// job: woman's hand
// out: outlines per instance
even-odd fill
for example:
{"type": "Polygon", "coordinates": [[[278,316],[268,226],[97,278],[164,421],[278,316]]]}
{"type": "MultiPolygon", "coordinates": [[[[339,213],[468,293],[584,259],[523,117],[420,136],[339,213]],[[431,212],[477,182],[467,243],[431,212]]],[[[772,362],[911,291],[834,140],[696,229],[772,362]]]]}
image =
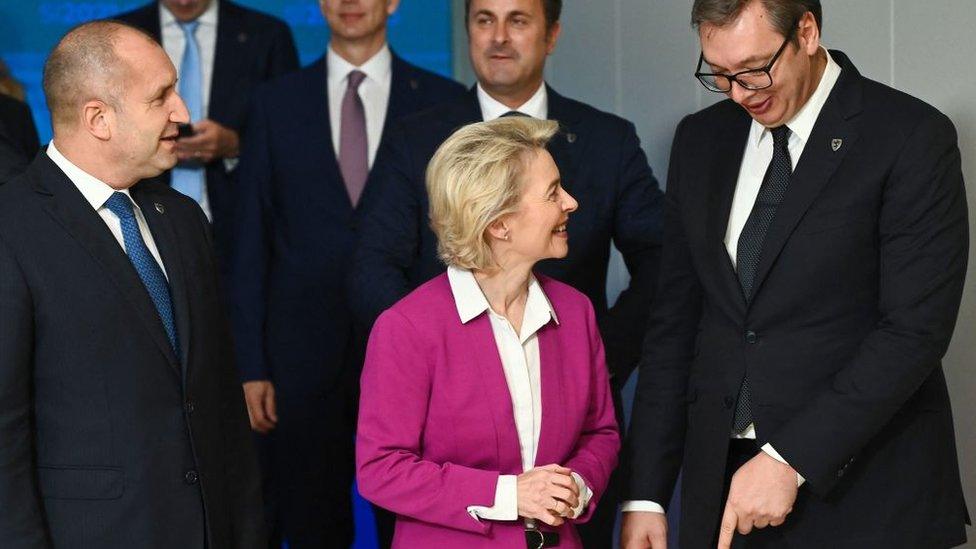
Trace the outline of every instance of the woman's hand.
{"type": "Polygon", "coordinates": [[[569,517],[579,502],[579,489],[571,474],[571,470],[555,463],[541,467],[537,467],[517,476],[517,490],[518,514],[523,517],[539,520],[551,526],[560,526],[564,521],[565,517],[569,517]]]}

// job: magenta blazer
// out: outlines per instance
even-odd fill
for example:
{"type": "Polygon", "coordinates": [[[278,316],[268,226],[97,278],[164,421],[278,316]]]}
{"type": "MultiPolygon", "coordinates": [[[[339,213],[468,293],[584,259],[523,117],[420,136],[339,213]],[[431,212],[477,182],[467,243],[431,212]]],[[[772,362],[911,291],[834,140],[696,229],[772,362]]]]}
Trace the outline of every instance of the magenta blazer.
{"type": "MultiPolygon", "coordinates": [[[[371,333],[362,377],[356,453],[358,488],[366,499],[397,514],[394,548],[526,548],[523,521],[477,521],[465,511],[471,505],[492,506],[498,475],[523,473],[511,399],[487,313],[462,325],[445,273],[423,285],[378,317],[371,333]]],[[[594,493],[582,516],[560,527],[560,549],[583,547],[572,523],[589,519],[617,462],[620,439],[612,405],[603,348],[591,303],[581,292],[549,278],[537,276],[561,323],[551,322],[538,331],[541,368],[542,421],[536,465],[558,463],[580,474],[594,493]]]]}

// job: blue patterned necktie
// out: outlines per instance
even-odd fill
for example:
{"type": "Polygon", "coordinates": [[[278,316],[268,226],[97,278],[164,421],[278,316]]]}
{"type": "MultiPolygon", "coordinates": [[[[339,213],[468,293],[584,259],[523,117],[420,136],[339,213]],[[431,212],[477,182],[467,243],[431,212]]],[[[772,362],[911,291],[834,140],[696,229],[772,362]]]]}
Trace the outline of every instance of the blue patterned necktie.
{"type": "MultiPolygon", "coordinates": [[[[203,119],[202,78],[202,73],[199,46],[195,36],[195,32],[199,24],[198,20],[178,24],[184,32],[185,46],[180,66],[178,90],[188,109],[191,121],[195,122],[203,119]]],[[[202,201],[205,185],[205,174],[203,166],[178,166],[172,170],[172,187],[198,202],[202,201]]]]}
{"type": "MultiPolygon", "coordinates": [[[[773,155],[754,205],[738,241],[736,252],[736,270],[746,302],[752,301],[756,273],[760,259],[765,237],[787,190],[792,172],[792,162],[788,147],[790,131],[784,124],[771,130],[773,138],[773,155]]],[[[748,372],[742,382],[736,404],[733,423],[733,433],[742,434],[753,422],[751,406],[751,395],[748,372]]]]}
{"type": "Polygon", "coordinates": [[[160,266],[150,252],[142,237],[130,198],[125,193],[115,192],[103,205],[118,217],[120,221],[126,253],[137,272],[156,308],[175,355],[180,357],[179,346],[169,285],[160,266]]]}

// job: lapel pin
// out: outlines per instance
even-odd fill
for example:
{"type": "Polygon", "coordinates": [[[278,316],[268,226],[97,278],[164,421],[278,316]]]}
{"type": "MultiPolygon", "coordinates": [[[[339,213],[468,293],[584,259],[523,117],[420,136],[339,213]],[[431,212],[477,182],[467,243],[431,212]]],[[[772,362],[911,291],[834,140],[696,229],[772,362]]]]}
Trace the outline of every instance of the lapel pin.
{"type": "Polygon", "coordinates": [[[248,36],[246,33],[242,32],[238,34],[237,39],[239,43],[244,43],[248,40],[248,36]]]}
{"type": "Polygon", "coordinates": [[[566,136],[567,142],[571,144],[576,142],[577,137],[575,133],[568,133],[566,136]]]}
{"type": "Polygon", "coordinates": [[[417,80],[415,79],[411,79],[409,84],[412,90],[416,90],[419,88],[419,84],[417,80]]]}
{"type": "Polygon", "coordinates": [[[831,140],[831,147],[834,152],[838,151],[841,147],[843,143],[843,139],[836,138],[831,140]]]}
{"type": "Polygon", "coordinates": [[[165,209],[163,205],[157,202],[153,204],[155,208],[158,213],[163,214],[165,213],[165,209]]]}

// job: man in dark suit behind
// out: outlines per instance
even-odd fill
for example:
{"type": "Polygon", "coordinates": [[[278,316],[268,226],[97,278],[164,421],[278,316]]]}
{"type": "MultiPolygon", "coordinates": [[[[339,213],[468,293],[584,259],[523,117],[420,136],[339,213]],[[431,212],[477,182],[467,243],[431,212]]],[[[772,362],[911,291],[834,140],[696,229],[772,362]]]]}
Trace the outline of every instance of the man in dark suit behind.
{"type": "Polygon", "coordinates": [[[160,180],[197,200],[213,224],[216,251],[221,271],[225,271],[233,234],[239,144],[245,125],[251,93],[258,84],[297,69],[298,59],[290,28],[280,19],[238,5],[228,0],[158,0],[135,10],[118,15],[117,19],[143,29],[161,43],[178,71],[180,82],[178,90],[190,109],[194,136],[181,138],[178,142],[179,166],[160,176],[160,180]]]}
{"type": "MultiPolygon", "coordinates": [[[[394,130],[377,167],[376,190],[364,199],[366,213],[350,279],[355,310],[367,324],[410,290],[445,270],[436,253],[436,238],[428,226],[425,169],[436,148],[456,129],[466,124],[514,114],[558,120],[562,133],[551,141],[549,148],[559,168],[564,187],[579,200],[580,209],[569,221],[570,252],[565,259],[539,264],[540,271],[580,289],[593,301],[606,347],[619,416],[620,390],[637,360],[659,260],[661,195],[631,122],[562,96],[543,82],[545,59],[555,49],[560,31],[560,0],[471,0],[465,4],[470,59],[479,82],[458,102],[446,104],[403,120],[394,130]],[[632,279],[613,307],[607,307],[606,280],[612,241],[621,252],[632,279]]],[[[594,518],[579,530],[586,546],[609,546],[616,507],[615,479],[611,484],[594,518]]]]}
{"type": "Polygon", "coordinates": [[[676,130],[669,173],[662,272],[640,372],[630,435],[631,478],[622,536],[625,549],[665,547],[664,509],[682,467],[680,547],[945,548],[964,543],[967,513],[962,494],[950,408],[941,362],[953,331],[966,272],[968,245],[967,209],[955,129],[943,114],[917,99],[862,77],[844,53],[820,47],[821,6],[819,0],[697,0],[692,11],[703,51],[697,74],[703,85],[730,98],[684,119],[676,130]]]}
{"type": "Polygon", "coordinates": [[[0,93],[0,183],[4,182],[23,171],[34,157],[39,149],[39,141],[37,131],[28,105],[21,101],[0,93]]]}
{"type": "Polygon", "coordinates": [[[262,445],[267,451],[269,517],[277,534],[294,548],[349,547],[353,534],[352,498],[354,435],[359,378],[365,345],[365,330],[356,326],[349,309],[344,282],[355,242],[362,198],[374,192],[368,170],[389,126],[407,114],[459,96],[464,90],[459,84],[413,66],[391,52],[386,39],[386,22],[399,3],[391,0],[323,0],[319,3],[332,35],[326,54],[307,68],[264,85],[256,92],[243,152],[230,286],[238,357],[253,429],[267,435],[262,445]]]}
{"type": "Polygon", "coordinates": [[[205,217],[195,203],[164,185],[146,180],[175,165],[177,124],[188,120],[188,113],[176,90],[176,72],[162,48],[142,32],[115,22],[94,22],[73,30],[58,44],[45,65],[44,86],[53,121],[54,139],[24,174],[0,187],[0,441],[0,545],[3,549],[144,547],[202,549],[266,548],[259,482],[241,391],[230,359],[232,344],[216,291],[216,273],[205,217]]]}

